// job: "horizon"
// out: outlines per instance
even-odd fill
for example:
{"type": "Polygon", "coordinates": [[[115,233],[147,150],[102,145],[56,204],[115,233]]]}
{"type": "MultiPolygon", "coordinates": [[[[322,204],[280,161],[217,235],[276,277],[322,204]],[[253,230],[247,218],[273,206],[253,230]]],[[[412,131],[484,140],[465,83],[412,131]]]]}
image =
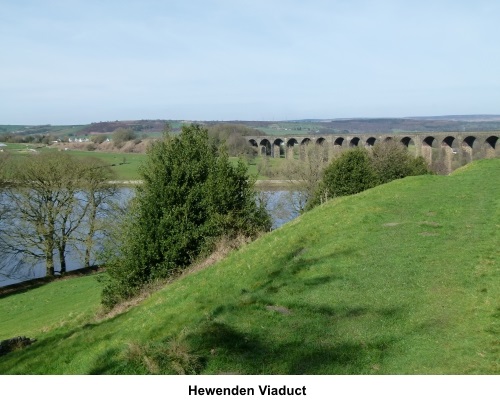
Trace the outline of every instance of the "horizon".
{"type": "Polygon", "coordinates": [[[364,0],[350,2],[315,0],[305,3],[295,0],[256,1],[251,2],[220,0],[183,2],[148,0],[111,0],[107,2],[75,0],[68,2],[57,0],[10,2],[0,0],[2,17],[0,49],[5,58],[0,68],[0,91],[3,95],[0,122],[22,122],[24,126],[46,121],[56,125],[78,122],[100,122],[143,119],[138,117],[162,117],[167,120],[216,121],[288,121],[329,117],[395,118],[485,114],[494,114],[500,102],[500,79],[496,70],[500,56],[495,50],[500,37],[495,18],[500,14],[500,4],[492,0],[478,0],[474,2],[443,0],[403,4],[395,0],[383,0],[374,4],[364,0]]]}

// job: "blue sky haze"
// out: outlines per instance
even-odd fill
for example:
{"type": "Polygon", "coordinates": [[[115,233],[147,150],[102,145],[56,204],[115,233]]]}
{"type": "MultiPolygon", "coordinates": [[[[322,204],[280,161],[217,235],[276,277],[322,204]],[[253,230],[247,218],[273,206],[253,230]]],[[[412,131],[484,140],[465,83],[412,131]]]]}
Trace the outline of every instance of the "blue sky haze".
{"type": "Polygon", "coordinates": [[[214,0],[166,1],[0,0],[0,56],[0,124],[64,124],[129,119],[270,120],[313,118],[388,117],[457,114],[498,114],[500,102],[500,24],[500,1],[374,1],[268,0],[236,1],[214,0]]]}

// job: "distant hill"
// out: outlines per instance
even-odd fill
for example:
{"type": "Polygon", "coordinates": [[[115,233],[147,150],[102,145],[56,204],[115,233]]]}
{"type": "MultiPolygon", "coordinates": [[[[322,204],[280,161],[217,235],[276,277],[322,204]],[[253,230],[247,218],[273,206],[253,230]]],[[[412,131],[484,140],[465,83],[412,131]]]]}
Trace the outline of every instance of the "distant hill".
{"type": "Polygon", "coordinates": [[[440,116],[418,117],[406,117],[408,118],[420,120],[438,120],[459,121],[468,121],[475,122],[480,121],[478,122],[485,121],[500,121],[500,115],[446,115],[444,116],[440,116]]]}
{"type": "Polygon", "coordinates": [[[367,118],[345,119],[320,120],[300,121],[303,122],[313,122],[322,127],[319,133],[336,133],[340,132],[359,133],[427,132],[464,132],[487,131],[496,131],[500,130],[500,115],[466,115],[462,116],[424,117],[390,118],[367,118]]]}
{"type": "Polygon", "coordinates": [[[68,125],[64,126],[40,125],[36,126],[12,125],[0,125],[0,141],[11,141],[12,137],[48,137],[87,136],[91,134],[110,133],[119,128],[129,128],[144,136],[160,136],[167,124],[172,132],[179,131],[182,125],[194,122],[208,126],[212,126],[224,124],[242,125],[262,131],[270,135],[315,134],[358,133],[393,133],[416,132],[471,132],[500,131],[500,115],[486,115],[457,115],[395,118],[359,118],[337,119],[305,119],[281,121],[196,121],[159,119],[151,120],[129,120],[96,122],[85,125],[68,125]]]}

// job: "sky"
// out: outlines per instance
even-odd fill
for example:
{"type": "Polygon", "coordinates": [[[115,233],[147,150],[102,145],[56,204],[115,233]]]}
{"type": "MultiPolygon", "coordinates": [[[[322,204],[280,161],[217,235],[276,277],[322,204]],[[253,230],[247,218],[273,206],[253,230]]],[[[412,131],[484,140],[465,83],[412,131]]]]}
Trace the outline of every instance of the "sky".
{"type": "Polygon", "coordinates": [[[496,0],[365,1],[361,0],[156,0],[0,0],[0,124],[84,124],[92,122],[134,119],[211,120],[278,120],[476,114],[500,114],[500,98],[500,2],[496,0]]]}

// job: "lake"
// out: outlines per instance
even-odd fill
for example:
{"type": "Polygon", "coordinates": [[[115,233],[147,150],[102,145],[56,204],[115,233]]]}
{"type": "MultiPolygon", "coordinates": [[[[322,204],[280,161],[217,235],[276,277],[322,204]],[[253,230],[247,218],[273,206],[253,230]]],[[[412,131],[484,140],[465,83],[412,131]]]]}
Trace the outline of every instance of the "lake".
{"type": "MultiPolygon", "coordinates": [[[[278,228],[298,216],[297,212],[294,208],[297,204],[298,193],[283,190],[272,190],[268,191],[259,191],[268,211],[272,217],[273,229],[278,228]]],[[[5,275],[0,274],[0,287],[9,285],[35,278],[43,277],[45,274],[45,264],[41,262],[34,265],[31,264],[23,266],[16,272],[15,276],[6,277],[5,275]]],[[[69,249],[67,256],[67,265],[68,271],[80,269],[83,265],[82,259],[76,249],[69,249]]],[[[123,188],[118,195],[120,202],[124,203],[132,197],[134,192],[134,188],[123,188]]],[[[58,261],[57,254],[54,260],[58,261]]]]}

